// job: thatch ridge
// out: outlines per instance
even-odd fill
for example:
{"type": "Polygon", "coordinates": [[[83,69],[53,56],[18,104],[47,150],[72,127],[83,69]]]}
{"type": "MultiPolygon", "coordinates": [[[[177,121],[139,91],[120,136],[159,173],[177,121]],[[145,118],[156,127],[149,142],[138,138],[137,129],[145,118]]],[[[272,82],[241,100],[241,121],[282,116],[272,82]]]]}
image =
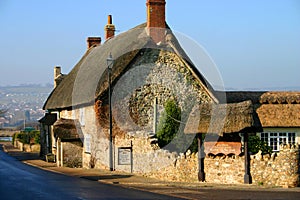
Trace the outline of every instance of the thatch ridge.
{"type": "Polygon", "coordinates": [[[260,99],[260,103],[263,104],[269,103],[270,104],[300,104],[300,92],[267,92],[263,94],[260,99]]]}

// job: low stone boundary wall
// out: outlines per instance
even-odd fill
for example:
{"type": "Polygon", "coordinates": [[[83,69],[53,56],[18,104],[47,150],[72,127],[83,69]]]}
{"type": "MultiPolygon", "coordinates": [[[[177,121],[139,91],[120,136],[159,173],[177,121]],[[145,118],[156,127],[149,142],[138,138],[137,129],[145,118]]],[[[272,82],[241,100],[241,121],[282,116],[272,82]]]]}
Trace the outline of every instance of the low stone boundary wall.
{"type": "Polygon", "coordinates": [[[299,185],[299,174],[300,170],[299,155],[299,145],[285,145],[280,147],[281,148],[279,153],[274,153],[271,155],[261,155],[261,152],[255,155],[251,156],[251,172],[253,183],[260,185],[271,185],[287,187],[294,187],[299,185]]]}
{"type": "MultiPolygon", "coordinates": [[[[291,187],[295,187],[299,185],[299,174],[300,170],[299,161],[299,147],[294,145],[282,146],[280,153],[262,156],[260,152],[258,154],[251,156],[250,166],[252,179],[253,184],[271,186],[291,187]]],[[[204,167],[206,182],[212,183],[229,184],[244,184],[244,156],[227,156],[223,155],[217,156],[212,155],[206,157],[204,160],[204,167]]],[[[167,181],[186,182],[198,182],[197,175],[198,177],[198,155],[193,153],[187,152],[186,154],[182,154],[176,158],[172,165],[163,168],[159,170],[148,173],[144,173],[143,175],[167,181]]]]}
{"type": "Polygon", "coordinates": [[[172,165],[168,166],[156,171],[153,171],[149,173],[144,173],[143,175],[148,177],[155,178],[166,181],[177,182],[190,182],[190,183],[194,182],[194,183],[198,182],[198,162],[197,153],[193,153],[191,154],[189,150],[186,154],[181,154],[174,160],[172,165]]]}
{"type": "MultiPolygon", "coordinates": [[[[128,135],[124,137],[115,137],[114,155],[115,171],[120,171],[131,172],[145,176],[172,182],[198,182],[198,153],[192,153],[188,151],[184,154],[173,153],[159,148],[156,143],[155,139],[148,134],[142,132],[134,135],[128,135]],[[117,151],[119,147],[132,147],[132,166],[128,165],[118,165],[118,155],[117,151]]],[[[250,156],[250,165],[252,180],[253,184],[270,186],[293,187],[299,185],[299,174],[300,170],[299,161],[299,145],[286,145],[281,147],[281,152],[262,156],[260,152],[258,154],[250,156]]],[[[244,184],[245,164],[245,157],[237,155],[224,155],[220,154],[216,155],[210,154],[204,158],[204,164],[205,180],[210,183],[231,184],[244,184]]]]}
{"type": "Polygon", "coordinates": [[[24,144],[21,142],[17,140],[14,141],[14,146],[20,150],[26,152],[40,152],[40,144],[24,144]]]}
{"type": "Polygon", "coordinates": [[[229,184],[240,184],[244,183],[244,172],[245,174],[244,165],[244,156],[239,156],[231,155],[233,156],[219,155],[215,156],[213,155],[209,155],[211,156],[207,156],[204,160],[204,169],[206,178],[206,182],[214,183],[229,184]]]}

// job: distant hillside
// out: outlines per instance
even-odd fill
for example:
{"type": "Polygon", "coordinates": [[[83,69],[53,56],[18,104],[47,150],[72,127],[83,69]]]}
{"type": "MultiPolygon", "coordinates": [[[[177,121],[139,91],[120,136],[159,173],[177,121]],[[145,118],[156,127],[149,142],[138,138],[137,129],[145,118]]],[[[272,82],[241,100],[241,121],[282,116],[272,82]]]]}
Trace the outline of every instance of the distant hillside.
{"type": "Polygon", "coordinates": [[[4,118],[0,119],[0,127],[7,126],[16,126],[24,122],[25,116],[25,112],[30,113],[27,121],[36,121],[41,118],[44,114],[42,107],[46,100],[49,95],[53,89],[53,85],[47,84],[49,85],[30,85],[8,86],[0,86],[0,110],[8,110],[5,114],[4,118]]]}
{"type": "Polygon", "coordinates": [[[25,85],[11,86],[0,86],[0,94],[5,93],[49,93],[53,89],[53,85],[49,84],[45,85],[33,84],[23,84],[25,85]]]}

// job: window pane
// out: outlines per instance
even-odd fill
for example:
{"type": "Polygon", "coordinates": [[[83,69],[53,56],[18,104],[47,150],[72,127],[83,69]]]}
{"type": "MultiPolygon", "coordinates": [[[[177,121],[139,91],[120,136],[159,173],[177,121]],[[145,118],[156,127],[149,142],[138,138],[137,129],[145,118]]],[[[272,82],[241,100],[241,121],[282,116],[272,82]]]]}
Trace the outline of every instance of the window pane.
{"type": "Polygon", "coordinates": [[[284,136],[284,133],[279,133],[279,136],[284,136]]]}

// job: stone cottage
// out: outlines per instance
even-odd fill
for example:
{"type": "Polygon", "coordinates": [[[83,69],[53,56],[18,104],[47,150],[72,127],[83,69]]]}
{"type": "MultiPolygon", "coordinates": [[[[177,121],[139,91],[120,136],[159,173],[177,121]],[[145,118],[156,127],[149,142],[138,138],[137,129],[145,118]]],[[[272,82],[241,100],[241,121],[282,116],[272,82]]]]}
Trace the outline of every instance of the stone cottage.
{"type": "Polygon", "coordinates": [[[108,16],[108,22],[105,28],[105,41],[102,45],[100,37],[91,37],[87,39],[88,49],[81,59],[67,75],[62,75],[59,68],[55,67],[55,87],[42,108],[47,111],[47,115],[57,115],[57,122],[42,120],[43,135],[48,138],[42,145],[50,146],[44,153],[55,153],[58,166],[81,166],[87,168],[101,168],[138,173],[148,176],[163,178],[176,181],[220,180],[229,175],[220,173],[217,178],[212,176],[213,172],[205,171],[210,168],[209,159],[205,164],[204,157],[210,153],[214,156],[221,152],[226,156],[239,156],[241,152],[241,146],[243,142],[245,155],[243,159],[238,159],[239,171],[238,182],[251,182],[250,159],[247,149],[247,138],[249,133],[262,133],[261,138],[273,144],[275,131],[280,137],[285,130],[285,141],[278,139],[279,143],[290,143],[295,144],[299,142],[299,93],[281,93],[217,92],[197,69],[177,40],[165,20],[165,0],[147,0],[147,22],[119,35],[115,35],[115,27],[112,23],[112,16],[108,16]],[[155,137],[158,119],[163,112],[163,107],[168,100],[175,100],[182,113],[179,131],[185,142],[181,149],[174,149],[174,143],[164,148],[160,148],[155,137]],[[188,152],[184,154],[196,136],[198,137],[199,150],[198,157],[188,152]],[[286,109],[286,115],[282,116],[289,124],[273,122],[272,121],[281,109],[286,109]],[[202,133],[211,136],[206,138],[204,143],[202,133]],[[293,121],[287,120],[289,115],[293,115],[293,121]],[[225,151],[222,146],[230,147],[225,151]],[[270,120],[265,120],[268,114],[270,120]],[[275,96],[281,100],[274,100],[275,96]]]}

